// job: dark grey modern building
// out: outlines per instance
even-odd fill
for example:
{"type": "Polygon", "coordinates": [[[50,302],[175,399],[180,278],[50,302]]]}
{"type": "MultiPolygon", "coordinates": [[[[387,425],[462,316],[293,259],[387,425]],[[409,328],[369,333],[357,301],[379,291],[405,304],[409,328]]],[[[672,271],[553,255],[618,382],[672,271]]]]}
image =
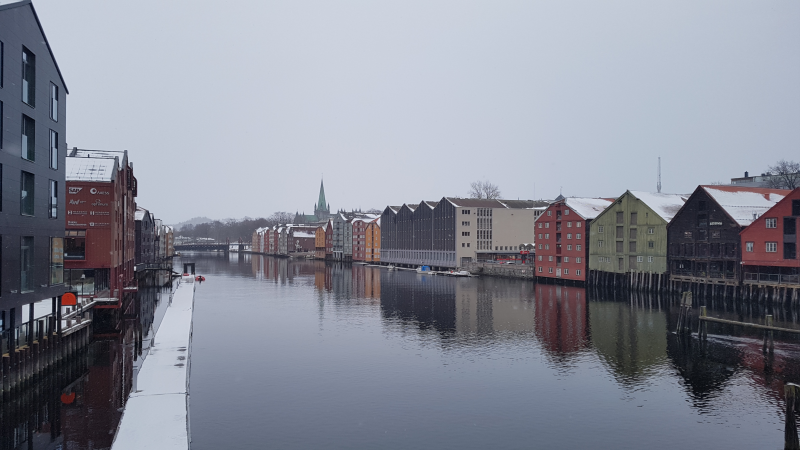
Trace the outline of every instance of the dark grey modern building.
{"type": "Polygon", "coordinates": [[[0,4],[0,313],[1,329],[6,330],[28,320],[22,313],[23,306],[60,296],[65,292],[63,280],[63,242],[65,230],[65,190],[66,102],[67,88],[31,1],[0,4]]]}

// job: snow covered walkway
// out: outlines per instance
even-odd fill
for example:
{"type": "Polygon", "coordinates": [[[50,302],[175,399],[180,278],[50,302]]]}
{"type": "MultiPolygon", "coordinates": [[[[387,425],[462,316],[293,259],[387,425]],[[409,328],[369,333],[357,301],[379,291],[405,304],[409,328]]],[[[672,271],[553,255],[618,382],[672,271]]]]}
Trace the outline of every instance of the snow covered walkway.
{"type": "Polygon", "coordinates": [[[111,450],[143,449],[188,450],[190,441],[189,424],[189,381],[193,307],[195,287],[194,280],[191,276],[182,279],[173,296],[172,301],[154,338],[155,342],[142,365],[135,384],[136,390],[131,392],[111,450]]]}

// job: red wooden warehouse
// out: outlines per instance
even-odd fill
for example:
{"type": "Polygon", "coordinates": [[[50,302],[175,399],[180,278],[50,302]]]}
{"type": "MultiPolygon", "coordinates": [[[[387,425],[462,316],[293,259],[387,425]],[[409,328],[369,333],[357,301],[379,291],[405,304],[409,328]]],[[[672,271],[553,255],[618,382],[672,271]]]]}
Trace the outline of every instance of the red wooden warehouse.
{"type": "Polygon", "coordinates": [[[585,282],[588,274],[589,238],[589,223],[612,203],[615,199],[591,198],[572,198],[560,198],[552,203],[536,220],[536,277],[577,282],[585,282]]]}
{"type": "Polygon", "coordinates": [[[744,285],[777,286],[796,289],[800,287],[800,258],[798,258],[798,230],[800,218],[800,188],[797,188],[754,221],[740,233],[742,253],[743,281],[744,285]]]}

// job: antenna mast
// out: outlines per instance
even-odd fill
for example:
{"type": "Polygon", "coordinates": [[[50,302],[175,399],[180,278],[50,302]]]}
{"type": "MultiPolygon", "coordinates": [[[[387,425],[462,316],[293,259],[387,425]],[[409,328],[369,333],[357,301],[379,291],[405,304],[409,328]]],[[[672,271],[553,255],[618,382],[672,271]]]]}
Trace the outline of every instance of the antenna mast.
{"type": "Polygon", "coordinates": [[[661,159],[659,155],[658,160],[658,167],[657,186],[657,192],[661,194],[661,159]]]}

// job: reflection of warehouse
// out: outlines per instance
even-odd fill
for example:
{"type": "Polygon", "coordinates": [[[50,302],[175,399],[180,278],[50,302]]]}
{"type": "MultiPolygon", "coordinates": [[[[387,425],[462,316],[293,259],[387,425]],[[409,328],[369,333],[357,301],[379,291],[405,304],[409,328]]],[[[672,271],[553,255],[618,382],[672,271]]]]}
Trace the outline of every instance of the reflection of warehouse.
{"type": "Polygon", "coordinates": [[[467,199],[443,197],[439,202],[424,201],[417,204],[405,204],[401,206],[387,206],[381,217],[381,262],[410,266],[425,265],[448,268],[462,266],[469,262],[484,259],[491,259],[504,255],[519,255],[521,244],[532,244],[534,240],[534,222],[537,215],[549,202],[537,201],[467,199]]]}

